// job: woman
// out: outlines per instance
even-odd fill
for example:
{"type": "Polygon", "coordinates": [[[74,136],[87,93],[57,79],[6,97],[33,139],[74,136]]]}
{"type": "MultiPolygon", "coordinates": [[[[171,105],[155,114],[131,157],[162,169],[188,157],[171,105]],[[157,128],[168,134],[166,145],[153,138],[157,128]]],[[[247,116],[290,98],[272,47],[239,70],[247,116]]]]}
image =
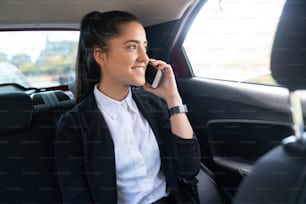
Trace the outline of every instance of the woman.
{"type": "Polygon", "coordinates": [[[163,61],[148,58],[146,53],[147,43],[145,30],[136,17],[131,14],[120,11],[112,11],[104,13],[91,12],[82,19],[77,61],[76,100],[77,105],[71,110],[63,115],[58,123],[57,138],[55,150],[59,181],[64,201],[68,203],[175,203],[195,203],[197,195],[195,177],[199,171],[200,161],[200,153],[199,146],[187,117],[184,109],[180,110],[182,103],[171,67],[163,61]],[[145,70],[148,63],[164,71],[162,83],[155,89],[145,83],[145,70]],[[130,85],[138,87],[144,86],[144,90],[132,90],[130,85]],[[191,191],[192,196],[186,196],[186,189],[191,191]],[[169,117],[168,109],[173,110],[169,117]]]}

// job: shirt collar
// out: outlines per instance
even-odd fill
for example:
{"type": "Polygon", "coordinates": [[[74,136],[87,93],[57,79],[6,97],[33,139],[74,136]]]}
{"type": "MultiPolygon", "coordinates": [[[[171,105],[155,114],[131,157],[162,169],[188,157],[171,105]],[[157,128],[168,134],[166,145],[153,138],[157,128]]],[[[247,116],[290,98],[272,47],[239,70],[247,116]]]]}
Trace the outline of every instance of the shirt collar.
{"type": "Polygon", "coordinates": [[[124,100],[120,101],[115,100],[109,97],[103,93],[98,89],[98,84],[94,86],[94,95],[97,102],[97,104],[100,110],[102,110],[111,117],[113,118],[115,116],[120,113],[120,106],[126,106],[128,110],[132,112],[136,112],[138,111],[137,106],[132,96],[131,90],[130,88],[127,96],[124,100]]]}
{"type": "Polygon", "coordinates": [[[128,107],[131,112],[138,112],[138,109],[136,104],[132,96],[132,92],[130,87],[128,95],[124,100],[127,104],[128,107]]]}

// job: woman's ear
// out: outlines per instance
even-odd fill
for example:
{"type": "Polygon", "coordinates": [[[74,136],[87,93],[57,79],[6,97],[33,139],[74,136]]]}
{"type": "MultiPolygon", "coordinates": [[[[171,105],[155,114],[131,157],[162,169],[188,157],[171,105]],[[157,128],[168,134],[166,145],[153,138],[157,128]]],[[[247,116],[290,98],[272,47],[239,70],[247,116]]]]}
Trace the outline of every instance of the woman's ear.
{"type": "Polygon", "coordinates": [[[95,48],[93,52],[94,52],[93,54],[96,62],[101,65],[105,65],[106,61],[106,52],[100,48],[95,48]]]}

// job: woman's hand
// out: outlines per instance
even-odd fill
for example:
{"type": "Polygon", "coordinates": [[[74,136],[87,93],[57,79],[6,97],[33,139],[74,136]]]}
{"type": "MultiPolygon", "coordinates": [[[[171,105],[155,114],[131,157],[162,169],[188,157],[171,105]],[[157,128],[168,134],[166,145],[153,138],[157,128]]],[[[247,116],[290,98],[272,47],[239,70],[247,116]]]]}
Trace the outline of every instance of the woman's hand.
{"type": "Polygon", "coordinates": [[[157,88],[153,88],[148,84],[146,83],[143,88],[147,91],[152,93],[162,98],[167,102],[169,108],[175,106],[183,104],[182,103],[182,101],[178,91],[173,71],[170,65],[165,62],[160,60],[150,59],[149,62],[152,65],[156,67],[164,72],[163,77],[158,87],[157,88]]]}
{"type": "MultiPolygon", "coordinates": [[[[164,74],[162,80],[157,88],[152,88],[149,84],[145,84],[144,89],[162,98],[166,101],[169,108],[177,106],[182,105],[182,100],[179,94],[176,83],[174,74],[172,69],[170,65],[161,60],[149,59],[149,63],[154,66],[161,70],[163,70],[164,74]]],[[[187,117],[185,113],[171,115],[170,119],[171,129],[172,133],[176,135],[181,138],[188,139],[193,139],[193,130],[187,117]]]]}

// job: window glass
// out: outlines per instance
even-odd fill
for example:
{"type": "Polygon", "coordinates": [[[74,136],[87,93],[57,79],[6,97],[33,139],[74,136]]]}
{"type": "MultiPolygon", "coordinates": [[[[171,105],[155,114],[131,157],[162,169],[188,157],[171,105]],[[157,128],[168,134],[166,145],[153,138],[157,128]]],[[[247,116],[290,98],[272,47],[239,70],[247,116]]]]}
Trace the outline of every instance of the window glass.
{"type": "Polygon", "coordinates": [[[68,84],[73,80],[74,75],[77,47],[79,35],[79,31],[9,31],[5,32],[0,32],[0,84],[9,83],[16,83],[27,88],[30,87],[41,88],[68,84]]]}
{"type": "Polygon", "coordinates": [[[195,76],[217,79],[275,85],[276,83],[271,76],[270,71],[270,56],[274,37],[277,25],[285,0],[208,0],[199,13],[189,31],[183,44],[183,46],[193,70],[195,76]]]}

